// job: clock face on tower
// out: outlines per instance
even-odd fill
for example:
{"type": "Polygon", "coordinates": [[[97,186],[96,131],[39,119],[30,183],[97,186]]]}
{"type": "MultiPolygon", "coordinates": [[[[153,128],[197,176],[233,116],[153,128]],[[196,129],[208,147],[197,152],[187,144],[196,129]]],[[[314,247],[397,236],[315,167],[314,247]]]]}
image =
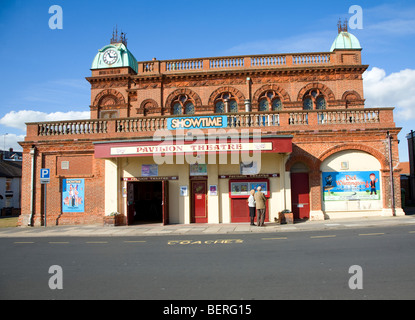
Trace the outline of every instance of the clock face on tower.
{"type": "Polygon", "coordinates": [[[118,59],[118,55],[117,52],[111,49],[106,51],[105,52],[103,56],[103,60],[107,65],[111,65],[115,63],[118,59]]]}

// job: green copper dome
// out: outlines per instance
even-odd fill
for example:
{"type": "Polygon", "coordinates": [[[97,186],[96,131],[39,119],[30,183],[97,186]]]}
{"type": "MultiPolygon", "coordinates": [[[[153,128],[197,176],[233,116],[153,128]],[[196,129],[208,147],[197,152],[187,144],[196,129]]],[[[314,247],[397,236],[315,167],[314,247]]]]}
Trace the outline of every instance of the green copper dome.
{"type": "Polygon", "coordinates": [[[362,48],[358,39],[353,35],[348,32],[344,31],[340,31],[338,35],[333,43],[331,48],[330,51],[332,52],[337,49],[353,49],[357,50],[358,49],[362,49],[362,48]]]}
{"type": "Polygon", "coordinates": [[[100,69],[113,68],[128,67],[132,68],[137,74],[138,70],[138,64],[136,59],[123,43],[113,43],[102,48],[95,57],[92,64],[92,69],[100,69]]]}

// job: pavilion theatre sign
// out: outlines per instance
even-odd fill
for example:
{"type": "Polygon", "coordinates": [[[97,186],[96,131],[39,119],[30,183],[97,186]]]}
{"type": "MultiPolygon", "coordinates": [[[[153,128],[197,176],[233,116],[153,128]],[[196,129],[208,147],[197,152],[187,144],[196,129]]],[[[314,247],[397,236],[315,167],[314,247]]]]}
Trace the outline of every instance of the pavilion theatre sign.
{"type": "Polygon", "coordinates": [[[110,152],[111,156],[124,155],[142,155],[170,153],[176,153],[213,152],[227,152],[250,151],[272,151],[272,142],[266,142],[264,143],[224,143],[202,144],[181,144],[159,145],[144,145],[134,146],[116,147],[112,147],[110,152]]]}
{"type": "Polygon", "coordinates": [[[94,142],[95,154],[95,158],[107,158],[139,156],[151,156],[167,154],[176,155],[197,153],[199,155],[204,153],[208,154],[237,153],[292,153],[292,136],[275,136],[273,137],[266,137],[259,139],[255,139],[251,138],[247,139],[238,138],[218,139],[199,139],[195,141],[177,140],[166,140],[162,142],[149,140],[117,142],[94,142]]]}

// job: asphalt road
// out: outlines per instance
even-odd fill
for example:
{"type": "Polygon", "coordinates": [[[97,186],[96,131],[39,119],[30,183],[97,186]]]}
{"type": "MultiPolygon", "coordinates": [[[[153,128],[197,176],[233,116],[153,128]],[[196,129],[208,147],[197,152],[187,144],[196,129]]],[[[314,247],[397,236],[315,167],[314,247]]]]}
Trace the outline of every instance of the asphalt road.
{"type": "Polygon", "coordinates": [[[0,300],[13,299],[81,299],[200,300],[228,300],[335,299],[415,299],[415,226],[398,226],[392,227],[345,230],[333,230],[263,234],[171,236],[88,238],[69,237],[49,238],[0,238],[0,300]],[[356,276],[363,288],[352,290],[349,286],[349,279],[356,276]],[[62,289],[50,289],[49,284],[52,276],[55,284],[62,283],[62,289]],[[361,273],[349,273],[349,268],[356,265],[361,267],[361,273]],[[61,267],[61,273],[56,271],[49,272],[49,268],[55,265],[61,267]]]}

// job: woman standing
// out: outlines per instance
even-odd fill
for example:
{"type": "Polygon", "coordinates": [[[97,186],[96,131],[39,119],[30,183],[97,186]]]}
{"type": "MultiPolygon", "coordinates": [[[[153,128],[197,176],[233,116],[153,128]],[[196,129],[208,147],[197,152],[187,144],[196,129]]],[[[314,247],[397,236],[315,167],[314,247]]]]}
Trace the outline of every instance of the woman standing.
{"type": "Polygon", "coordinates": [[[249,213],[251,222],[251,226],[255,226],[254,222],[255,216],[255,214],[256,206],[254,197],[255,191],[253,188],[250,192],[250,197],[249,195],[248,201],[249,213]]]}

